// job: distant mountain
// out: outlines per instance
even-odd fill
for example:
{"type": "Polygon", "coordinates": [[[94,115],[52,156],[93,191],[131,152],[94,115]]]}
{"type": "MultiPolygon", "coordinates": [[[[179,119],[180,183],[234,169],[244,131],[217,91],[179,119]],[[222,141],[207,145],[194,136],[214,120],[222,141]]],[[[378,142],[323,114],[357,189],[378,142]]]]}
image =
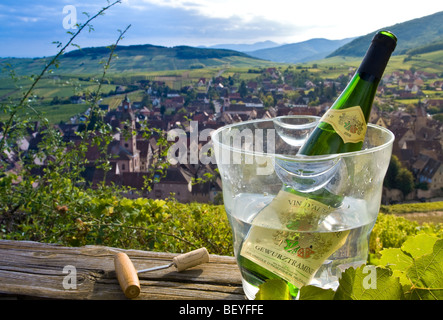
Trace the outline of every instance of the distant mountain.
{"type": "MultiPolygon", "coordinates": [[[[221,59],[234,56],[247,57],[247,55],[243,53],[231,50],[221,49],[205,49],[186,46],[166,47],[146,44],[142,45],[119,46],[115,49],[114,53],[123,58],[130,57],[144,57],[151,60],[157,57],[168,57],[173,59],[184,60],[207,59],[221,59]]],[[[98,56],[104,56],[109,55],[109,49],[106,47],[90,47],[72,51],[64,54],[64,58],[88,58],[97,59],[98,56]]]]}
{"type": "MultiPolygon", "coordinates": [[[[199,68],[227,66],[244,67],[266,67],[281,63],[298,63],[322,59],[326,57],[341,56],[360,57],[364,55],[375,32],[369,34],[356,38],[349,38],[341,40],[331,40],[320,38],[291,44],[279,45],[271,41],[261,42],[249,45],[218,45],[214,47],[230,47],[231,49],[188,47],[190,46],[165,47],[146,44],[144,45],[118,46],[114,52],[119,56],[113,60],[108,73],[138,73],[154,71],[199,69],[199,68]]],[[[427,53],[443,49],[443,11],[431,15],[397,24],[389,27],[383,28],[394,32],[398,38],[398,45],[393,55],[427,53]]],[[[100,62],[106,60],[110,52],[108,47],[92,47],[68,52],[60,57],[58,63],[60,67],[51,69],[56,74],[98,74],[102,72],[102,66],[100,62]]],[[[42,58],[0,58],[0,68],[7,65],[11,66],[17,75],[39,74],[52,57],[42,58]]],[[[6,76],[6,73],[0,73],[0,77],[6,76]]]]}
{"type": "Polygon", "coordinates": [[[269,40],[267,41],[259,42],[252,44],[219,44],[207,47],[202,46],[198,48],[224,49],[226,49],[233,50],[246,53],[249,52],[258,50],[271,48],[276,47],[281,45],[279,44],[269,40]]]}
{"type": "Polygon", "coordinates": [[[338,48],[353,40],[355,38],[348,38],[340,40],[330,40],[322,38],[316,38],[305,41],[291,44],[288,44],[272,48],[258,50],[247,53],[251,56],[261,59],[284,63],[297,63],[323,59],[329,54],[338,48]]]}
{"type": "MultiPolygon", "coordinates": [[[[384,28],[383,29],[393,32],[398,37],[398,45],[394,52],[394,55],[404,54],[409,50],[443,41],[443,11],[427,16],[411,20],[384,28]]],[[[363,57],[376,31],[373,32],[361,37],[357,38],[345,45],[332,52],[328,57],[339,56],[346,56],[363,57]]]]}
{"type": "MultiPolygon", "coordinates": [[[[147,45],[118,46],[114,52],[119,57],[112,60],[109,72],[113,73],[158,71],[167,70],[175,70],[196,69],[208,67],[228,65],[234,66],[255,67],[269,66],[270,62],[264,61],[241,52],[224,49],[207,49],[190,47],[186,46],[168,47],[156,46],[147,44],[147,45]]],[[[54,73],[67,74],[92,74],[101,72],[103,65],[99,63],[105,60],[109,56],[110,50],[106,47],[91,47],[71,51],[66,53],[59,58],[60,69],[53,69],[54,73]]],[[[17,74],[30,74],[39,72],[50,61],[51,57],[45,58],[0,58],[0,65],[4,65],[8,63],[12,66],[17,74]]]]}

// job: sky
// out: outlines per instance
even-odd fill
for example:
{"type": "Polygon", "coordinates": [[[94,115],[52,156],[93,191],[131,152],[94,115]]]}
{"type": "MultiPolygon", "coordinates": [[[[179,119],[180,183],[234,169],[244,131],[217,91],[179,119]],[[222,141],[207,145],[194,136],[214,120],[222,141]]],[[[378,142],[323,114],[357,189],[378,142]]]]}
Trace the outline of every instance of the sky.
{"type": "MultiPolygon", "coordinates": [[[[120,45],[149,44],[171,47],[176,45],[207,46],[218,44],[249,44],[268,40],[282,44],[298,42],[316,38],[335,40],[364,35],[395,24],[443,11],[443,0],[373,0],[364,2],[353,0],[259,0],[122,0],[92,22],[93,31],[83,31],[74,42],[82,47],[105,46],[115,42],[120,31],[131,25],[120,45]]],[[[0,57],[38,57],[54,55],[58,51],[53,41],[65,43],[71,38],[68,32],[75,32],[75,22],[83,23],[88,19],[85,12],[92,16],[109,3],[105,0],[1,0],[0,5],[0,57]]]]}

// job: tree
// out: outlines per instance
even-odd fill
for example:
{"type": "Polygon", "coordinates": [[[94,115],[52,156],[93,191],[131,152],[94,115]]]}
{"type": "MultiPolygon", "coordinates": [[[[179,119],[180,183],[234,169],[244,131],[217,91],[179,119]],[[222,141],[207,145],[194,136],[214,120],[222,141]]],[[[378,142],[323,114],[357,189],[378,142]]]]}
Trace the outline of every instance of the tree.
{"type": "Polygon", "coordinates": [[[193,101],[196,99],[197,95],[197,93],[195,89],[190,89],[189,91],[188,89],[186,93],[184,105],[187,106],[193,101]]]}
{"type": "Polygon", "coordinates": [[[238,90],[238,92],[242,98],[245,98],[248,94],[248,90],[244,81],[242,81],[238,90]]]}
{"type": "Polygon", "coordinates": [[[300,92],[298,91],[293,91],[285,93],[285,97],[290,100],[290,101],[295,103],[301,96],[300,92]]]}
{"type": "Polygon", "coordinates": [[[392,155],[388,168],[384,181],[384,186],[388,188],[388,189],[392,189],[395,188],[396,180],[401,164],[398,158],[394,155],[392,155]]]}
{"type": "Polygon", "coordinates": [[[141,105],[147,107],[148,109],[152,107],[152,102],[149,95],[148,94],[144,94],[141,102],[141,105]]]}
{"type": "Polygon", "coordinates": [[[260,92],[259,97],[262,100],[265,107],[270,107],[275,105],[274,97],[273,97],[271,93],[269,93],[266,95],[262,92],[260,92]]]}
{"type": "Polygon", "coordinates": [[[390,189],[397,189],[401,190],[404,196],[410,193],[414,188],[414,178],[411,172],[407,168],[403,167],[401,163],[396,155],[392,155],[390,162],[384,181],[384,186],[390,189]]]}
{"type": "Polygon", "coordinates": [[[412,173],[407,169],[403,167],[399,169],[399,171],[396,178],[396,185],[397,189],[401,190],[404,196],[405,196],[411,192],[414,188],[414,179],[412,173]]]}

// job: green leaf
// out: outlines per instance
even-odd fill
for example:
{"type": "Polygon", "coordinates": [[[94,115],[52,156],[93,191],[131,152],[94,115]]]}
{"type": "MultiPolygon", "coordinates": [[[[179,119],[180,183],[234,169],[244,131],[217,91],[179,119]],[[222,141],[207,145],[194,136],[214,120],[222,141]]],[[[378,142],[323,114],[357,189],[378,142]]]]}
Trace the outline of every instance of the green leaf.
{"type": "Polygon", "coordinates": [[[413,285],[410,292],[407,293],[407,297],[411,299],[428,300],[443,300],[443,239],[440,239],[434,244],[432,253],[424,255],[414,261],[413,265],[408,269],[407,274],[408,278],[412,281],[413,285]]]}
{"type": "Polygon", "coordinates": [[[409,291],[412,285],[412,284],[410,280],[407,276],[406,272],[402,270],[393,270],[393,277],[398,277],[400,282],[401,283],[403,292],[405,292],[409,291]]]}
{"type": "Polygon", "coordinates": [[[336,292],[332,289],[325,289],[310,285],[306,286],[303,286],[300,290],[300,295],[299,300],[333,300],[335,293],[336,292]]]}
{"type": "Polygon", "coordinates": [[[399,270],[404,271],[413,263],[413,258],[407,254],[400,248],[388,248],[390,249],[385,249],[381,251],[380,265],[384,266],[388,266],[392,270],[399,270]]]}
{"type": "Polygon", "coordinates": [[[362,266],[356,269],[350,267],[343,273],[334,297],[335,300],[400,300],[404,298],[402,289],[398,278],[392,276],[392,270],[373,266],[362,266]]]}
{"type": "Polygon", "coordinates": [[[385,249],[381,251],[380,265],[387,266],[393,271],[393,276],[398,277],[405,293],[407,299],[434,299],[441,297],[442,293],[443,283],[441,252],[438,251],[441,240],[437,241],[438,238],[424,234],[420,234],[413,237],[409,237],[404,243],[401,248],[395,248],[385,249]]]}
{"type": "Polygon", "coordinates": [[[256,295],[255,300],[292,300],[292,296],[290,294],[288,285],[283,280],[279,279],[269,279],[259,286],[259,290],[256,295]]]}
{"type": "Polygon", "coordinates": [[[438,238],[425,234],[420,234],[413,237],[409,237],[403,244],[400,249],[410,254],[414,258],[418,258],[426,254],[432,253],[434,245],[438,239],[438,238]]]}

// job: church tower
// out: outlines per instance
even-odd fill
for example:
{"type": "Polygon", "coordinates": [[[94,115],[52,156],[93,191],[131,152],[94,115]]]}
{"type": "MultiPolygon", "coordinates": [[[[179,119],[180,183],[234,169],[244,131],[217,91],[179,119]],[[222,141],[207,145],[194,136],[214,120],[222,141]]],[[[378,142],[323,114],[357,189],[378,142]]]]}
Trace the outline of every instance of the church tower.
{"type": "Polygon", "coordinates": [[[129,166],[128,171],[133,172],[139,171],[140,165],[140,153],[136,145],[136,127],[135,115],[129,98],[126,95],[125,98],[122,102],[119,119],[120,133],[120,148],[126,151],[126,155],[130,163],[129,166]]]}
{"type": "Polygon", "coordinates": [[[423,104],[422,104],[420,100],[419,99],[418,107],[417,105],[416,111],[415,130],[415,134],[418,135],[418,134],[422,128],[426,128],[427,126],[427,116],[426,111],[423,104]]]}

